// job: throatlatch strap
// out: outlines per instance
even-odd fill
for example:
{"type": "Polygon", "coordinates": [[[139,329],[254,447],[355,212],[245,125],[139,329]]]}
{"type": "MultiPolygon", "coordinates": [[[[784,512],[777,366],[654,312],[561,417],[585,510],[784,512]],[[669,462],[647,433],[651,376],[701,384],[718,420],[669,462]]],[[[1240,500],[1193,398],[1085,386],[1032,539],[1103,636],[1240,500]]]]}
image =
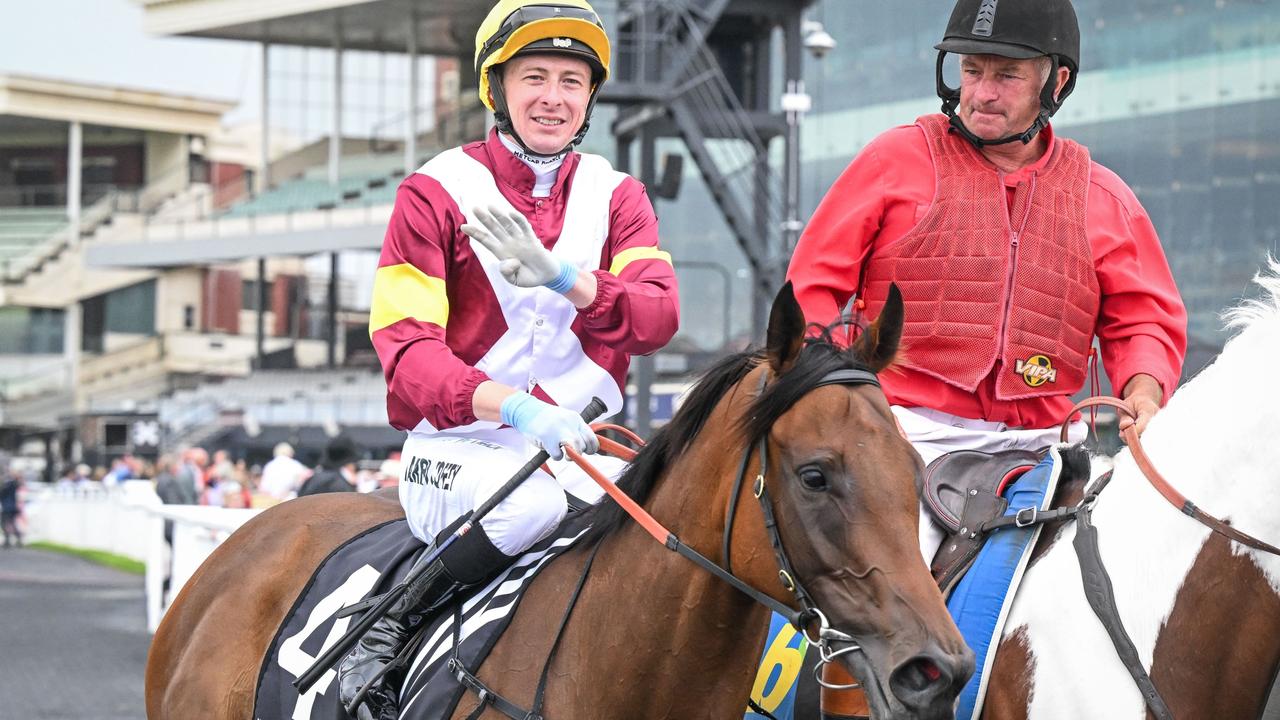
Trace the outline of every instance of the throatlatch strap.
{"type": "Polygon", "coordinates": [[[1076,518],[1077,530],[1074,545],[1078,556],[1085,594],[1091,607],[1110,637],[1117,654],[1133,678],[1153,715],[1160,720],[1175,720],[1142,664],[1134,645],[1124,628],[1115,603],[1113,587],[1102,561],[1097,539],[1097,530],[1091,523],[1091,507],[1081,506],[1076,518]]]}

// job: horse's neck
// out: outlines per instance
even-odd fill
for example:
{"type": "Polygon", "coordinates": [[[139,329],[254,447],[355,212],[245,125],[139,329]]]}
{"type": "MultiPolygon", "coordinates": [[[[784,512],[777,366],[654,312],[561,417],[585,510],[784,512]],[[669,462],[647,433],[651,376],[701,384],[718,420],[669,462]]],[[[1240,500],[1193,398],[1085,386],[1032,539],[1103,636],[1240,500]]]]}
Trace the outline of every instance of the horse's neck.
{"type": "MultiPolygon", "coordinates": [[[[1280,543],[1280,471],[1276,470],[1274,432],[1280,425],[1280,400],[1270,382],[1255,388],[1247,402],[1241,401],[1250,386],[1259,384],[1248,379],[1248,367],[1242,367],[1241,349],[1224,356],[1179,390],[1166,409],[1155,417],[1140,441],[1156,468],[1174,488],[1206,512],[1227,521],[1240,530],[1273,544],[1280,543]]],[[[1182,575],[1209,536],[1208,530],[1187,518],[1154,491],[1126,449],[1117,457],[1113,481],[1101,498],[1096,515],[1098,527],[1127,545],[1160,547],[1161,562],[1145,567],[1150,575],[1182,575]]],[[[1255,558],[1280,593],[1280,558],[1259,554],[1255,558]]]]}
{"type": "MultiPolygon", "coordinates": [[[[1280,558],[1242,549],[1181,513],[1154,490],[1127,450],[1116,457],[1113,477],[1093,512],[1103,561],[1111,580],[1121,620],[1143,662],[1168,700],[1189,703],[1190,716],[1246,716],[1235,709],[1221,713],[1186,698],[1200,682],[1206,684],[1205,696],[1249,698],[1271,677],[1280,647],[1273,638],[1280,637],[1280,558]],[[1233,648],[1247,648],[1256,659],[1248,670],[1229,663],[1233,648]],[[1223,663],[1212,660],[1225,651],[1223,663]]],[[[1237,358],[1225,358],[1178,391],[1167,408],[1156,416],[1141,439],[1155,466],[1177,490],[1206,511],[1267,542],[1280,542],[1279,488],[1272,437],[1280,422],[1280,404],[1256,397],[1241,403],[1245,373],[1237,358]]],[[[1071,525],[1050,551],[1029,570],[1006,629],[1011,633],[1023,627],[1036,662],[1032,718],[1087,716],[1096,710],[1130,708],[1141,717],[1141,699],[1080,590],[1080,571],[1071,542],[1077,530],[1071,525]]]]}
{"type": "MultiPolygon", "coordinates": [[[[768,612],[722,581],[664,547],[635,524],[628,524],[604,540],[565,640],[565,647],[577,648],[572,663],[592,669],[592,678],[627,678],[617,683],[601,682],[599,688],[583,687],[574,693],[586,708],[649,708],[657,711],[644,717],[729,717],[741,714],[752,683],[768,621],[768,612]]],[[[724,475],[715,453],[700,454],[694,449],[668,470],[645,505],[653,515],[683,541],[716,561],[724,502],[717,498],[716,479],[724,475]]],[[[628,710],[617,717],[632,717],[628,710]]]]}

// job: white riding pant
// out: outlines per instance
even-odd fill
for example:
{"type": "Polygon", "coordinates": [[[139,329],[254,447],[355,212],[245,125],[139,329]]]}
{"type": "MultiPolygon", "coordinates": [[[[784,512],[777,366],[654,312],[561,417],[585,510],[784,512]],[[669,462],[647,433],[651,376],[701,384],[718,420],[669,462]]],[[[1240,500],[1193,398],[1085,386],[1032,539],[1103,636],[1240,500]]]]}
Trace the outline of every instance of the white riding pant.
{"type": "MultiPolygon", "coordinates": [[[[504,428],[461,434],[408,434],[402,453],[403,478],[399,486],[399,497],[412,533],[423,542],[433,541],[437,534],[462,515],[479,507],[510,479],[539,449],[513,428],[504,428]]],[[[567,459],[545,463],[554,476],[539,468],[480,521],[491,541],[505,555],[516,556],[546,536],[563,520],[567,511],[566,491],[589,503],[595,503],[604,493],[587,474],[567,459]]],[[[627,463],[606,455],[592,455],[592,463],[611,480],[616,480],[627,463]]]]}
{"type": "MultiPolygon", "coordinates": [[[[958,450],[975,450],[988,453],[1015,449],[1041,451],[1058,442],[1061,428],[1035,429],[1009,428],[1006,424],[961,417],[926,408],[893,406],[891,408],[904,432],[926,465],[947,452],[958,450]]],[[[945,536],[943,528],[935,523],[922,502],[920,509],[919,538],[921,551],[927,565],[931,563],[945,536]]],[[[1069,431],[1069,441],[1074,442],[1084,440],[1088,427],[1082,420],[1071,424],[1069,431]]]]}

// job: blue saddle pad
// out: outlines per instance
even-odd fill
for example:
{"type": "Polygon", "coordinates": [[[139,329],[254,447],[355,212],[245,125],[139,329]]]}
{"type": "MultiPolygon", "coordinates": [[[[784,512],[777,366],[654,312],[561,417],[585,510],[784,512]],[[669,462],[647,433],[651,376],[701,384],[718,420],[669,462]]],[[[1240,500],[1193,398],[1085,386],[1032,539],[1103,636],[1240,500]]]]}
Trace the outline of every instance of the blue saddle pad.
{"type": "MultiPolygon", "coordinates": [[[[974,720],[980,716],[989,675],[995,656],[995,646],[999,641],[1010,608],[1042,526],[1034,525],[1027,527],[1008,526],[993,532],[969,570],[956,587],[948,601],[948,607],[967,644],[975,652],[977,670],[961,693],[956,714],[957,720],[974,720]]],[[[1047,510],[1053,498],[1062,469],[1059,450],[1056,446],[1051,448],[1042,461],[1011,484],[1004,495],[1009,501],[1006,517],[1031,507],[1041,511],[1047,510]]]]}

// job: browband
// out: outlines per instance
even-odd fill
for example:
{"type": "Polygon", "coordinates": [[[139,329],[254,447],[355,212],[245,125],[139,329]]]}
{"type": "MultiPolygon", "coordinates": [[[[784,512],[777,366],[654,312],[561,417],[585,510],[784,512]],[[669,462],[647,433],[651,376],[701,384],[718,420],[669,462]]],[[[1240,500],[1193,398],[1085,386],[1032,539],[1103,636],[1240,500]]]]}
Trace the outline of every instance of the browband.
{"type": "Polygon", "coordinates": [[[880,387],[878,376],[871,371],[860,369],[839,369],[828,373],[815,384],[814,388],[829,385],[869,385],[880,387]]]}

